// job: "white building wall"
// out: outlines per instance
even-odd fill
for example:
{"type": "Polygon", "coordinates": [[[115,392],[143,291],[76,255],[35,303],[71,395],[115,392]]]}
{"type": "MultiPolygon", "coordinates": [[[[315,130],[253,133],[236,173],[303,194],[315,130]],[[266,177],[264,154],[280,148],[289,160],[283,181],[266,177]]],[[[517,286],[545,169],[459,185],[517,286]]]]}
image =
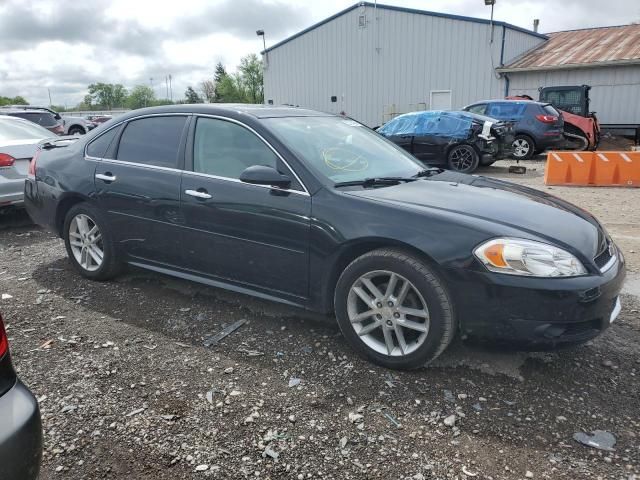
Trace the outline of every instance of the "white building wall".
{"type": "MultiPolygon", "coordinates": [[[[288,104],[335,113],[342,112],[370,126],[380,125],[398,113],[431,108],[431,91],[441,91],[435,96],[442,105],[444,91],[451,91],[451,108],[460,108],[479,99],[500,98],[504,96],[504,80],[498,78],[493,68],[500,65],[503,27],[494,25],[493,43],[490,44],[491,27],[487,24],[366,6],[360,6],[268,52],[265,73],[265,101],[271,100],[275,104],[288,104]],[[365,14],[366,27],[359,27],[359,18],[365,14]],[[331,96],[337,96],[337,102],[331,102],[331,96]]],[[[518,50],[543,41],[538,37],[506,29],[504,62],[519,54],[518,50]]]]}
{"type": "Polygon", "coordinates": [[[640,124],[640,66],[636,65],[625,66],[589,68],[549,71],[509,73],[510,83],[510,95],[527,94],[536,99],[538,98],[538,88],[544,86],[592,85],[590,93],[590,109],[596,112],[600,122],[604,124],[640,124]]]}

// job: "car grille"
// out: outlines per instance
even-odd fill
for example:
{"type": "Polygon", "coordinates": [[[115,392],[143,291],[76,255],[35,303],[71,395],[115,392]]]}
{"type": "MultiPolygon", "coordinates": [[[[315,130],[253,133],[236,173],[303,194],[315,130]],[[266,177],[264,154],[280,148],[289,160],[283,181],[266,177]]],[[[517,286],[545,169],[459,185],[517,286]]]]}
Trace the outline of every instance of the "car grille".
{"type": "Polygon", "coordinates": [[[603,247],[598,254],[593,260],[602,273],[612,267],[615,262],[616,249],[615,245],[610,238],[606,238],[603,243],[603,247]]]}

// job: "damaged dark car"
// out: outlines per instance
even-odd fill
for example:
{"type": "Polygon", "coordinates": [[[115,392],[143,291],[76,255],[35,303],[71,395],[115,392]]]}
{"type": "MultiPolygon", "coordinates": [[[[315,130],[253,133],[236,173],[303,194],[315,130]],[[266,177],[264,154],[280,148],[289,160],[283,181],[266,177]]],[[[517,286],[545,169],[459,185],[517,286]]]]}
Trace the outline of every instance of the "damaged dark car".
{"type": "Polygon", "coordinates": [[[400,115],[381,127],[378,132],[406,150],[425,164],[441,166],[464,173],[472,173],[479,165],[488,166],[498,160],[508,157],[512,152],[512,145],[514,138],[514,129],[511,123],[468,112],[438,111],[422,111],[400,115]]]}

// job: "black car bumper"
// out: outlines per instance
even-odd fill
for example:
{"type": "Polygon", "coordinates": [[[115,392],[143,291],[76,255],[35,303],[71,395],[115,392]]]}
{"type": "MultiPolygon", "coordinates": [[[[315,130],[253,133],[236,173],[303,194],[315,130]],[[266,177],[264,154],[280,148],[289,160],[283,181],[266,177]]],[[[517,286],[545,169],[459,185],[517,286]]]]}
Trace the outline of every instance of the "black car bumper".
{"type": "Polygon", "coordinates": [[[18,380],[13,387],[0,397],[0,479],[30,480],[38,477],[42,452],[42,433],[40,413],[36,399],[31,392],[18,380]]]}
{"type": "Polygon", "coordinates": [[[595,337],[607,329],[620,309],[619,296],[625,276],[624,259],[620,256],[614,266],[602,274],[568,278],[554,278],[550,279],[515,276],[486,272],[472,272],[459,269],[445,271],[445,275],[454,303],[462,334],[471,337],[510,341],[531,346],[555,345],[583,342],[595,337]]]}
{"type": "Polygon", "coordinates": [[[538,136],[535,140],[536,144],[536,151],[542,151],[552,148],[562,148],[565,144],[565,140],[564,135],[560,132],[555,133],[547,135],[542,135],[538,136]]]}

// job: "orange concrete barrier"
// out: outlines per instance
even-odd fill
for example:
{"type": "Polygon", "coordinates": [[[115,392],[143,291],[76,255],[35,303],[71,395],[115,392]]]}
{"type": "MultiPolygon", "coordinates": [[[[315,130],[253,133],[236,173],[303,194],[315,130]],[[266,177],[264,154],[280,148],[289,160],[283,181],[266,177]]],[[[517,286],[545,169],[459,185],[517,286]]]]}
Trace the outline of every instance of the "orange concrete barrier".
{"type": "Polygon", "coordinates": [[[544,179],[546,185],[567,185],[640,187],[640,152],[624,151],[552,151],[548,153],[544,179]]]}

